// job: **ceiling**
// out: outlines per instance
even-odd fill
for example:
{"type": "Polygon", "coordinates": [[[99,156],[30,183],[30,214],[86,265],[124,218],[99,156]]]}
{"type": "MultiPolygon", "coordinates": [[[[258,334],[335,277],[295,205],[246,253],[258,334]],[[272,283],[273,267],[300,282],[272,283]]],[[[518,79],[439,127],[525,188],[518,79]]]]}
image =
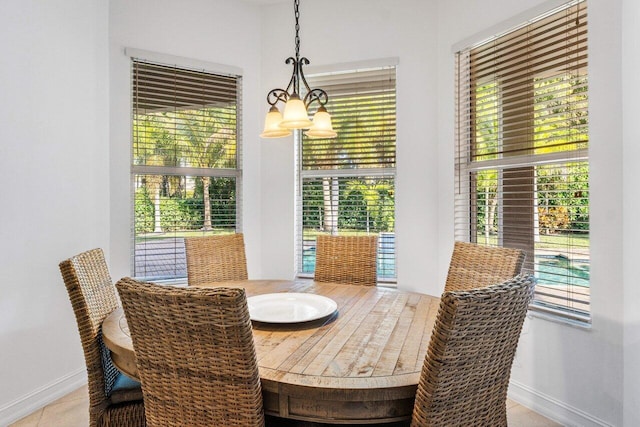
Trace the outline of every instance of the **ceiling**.
{"type": "Polygon", "coordinates": [[[291,0],[243,0],[244,2],[253,4],[258,5],[265,5],[281,3],[289,2],[291,0]]]}

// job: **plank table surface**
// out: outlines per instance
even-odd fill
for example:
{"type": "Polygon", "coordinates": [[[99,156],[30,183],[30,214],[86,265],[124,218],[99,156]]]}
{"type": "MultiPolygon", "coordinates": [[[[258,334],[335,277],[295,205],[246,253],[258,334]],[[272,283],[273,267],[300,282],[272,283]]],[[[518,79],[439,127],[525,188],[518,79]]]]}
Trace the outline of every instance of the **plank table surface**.
{"type": "MultiPolygon", "coordinates": [[[[254,323],[254,338],[263,392],[265,413],[286,418],[335,424],[364,424],[408,420],[411,416],[416,389],[439,304],[439,298],[384,287],[321,283],[310,281],[251,280],[248,281],[215,283],[209,286],[244,287],[248,296],[279,292],[304,292],[326,296],[337,302],[338,314],[328,319],[300,324],[277,325],[254,323]]],[[[118,308],[103,323],[104,342],[111,351],[115,367],[134,378],[138,378],[134,351],[123,311],[118,308]]]]}

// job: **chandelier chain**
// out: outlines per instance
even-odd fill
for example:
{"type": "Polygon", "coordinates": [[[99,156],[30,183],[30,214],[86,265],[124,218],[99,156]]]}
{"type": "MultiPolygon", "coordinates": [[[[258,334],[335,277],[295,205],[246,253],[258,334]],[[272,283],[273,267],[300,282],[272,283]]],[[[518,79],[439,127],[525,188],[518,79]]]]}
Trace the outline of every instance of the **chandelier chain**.
{"type": "Polygon", "coordinates": [[[299,0],[295,0],[294,3],[295,28],[295,48],[296,60],[299,60],[300,43],[299,30],[300,29],[299,22],[300,13],[299,12],[299,0]]]}

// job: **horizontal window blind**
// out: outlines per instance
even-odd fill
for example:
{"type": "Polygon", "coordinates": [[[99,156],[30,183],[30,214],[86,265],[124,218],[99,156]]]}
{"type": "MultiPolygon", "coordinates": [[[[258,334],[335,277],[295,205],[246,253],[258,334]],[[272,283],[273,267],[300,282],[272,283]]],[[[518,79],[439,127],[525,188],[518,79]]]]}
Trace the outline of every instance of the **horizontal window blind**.
{"type": "Polygon", "coordinates": [[[133,69],[133,91],[136,102],[134,106],[135,112],[141,114],[150,112],[199,109],[205,106],[224,106],[233,105],[237,102],[238,79],[232,76],[226,76],[153,63],[134,60],[133,69]]]}
{"type": "Polygon", "coordinates": [[[302,182],[302,216],[303,232],[302,239],[301,274],[313,274],[315,264],[315,241],[318,234],[331,230],[338,230],[333,234],[348,235],[378,234],[378,276],[380,280],[392,280],[396,278],[395,259],[395,196],[394,179],[392,175],[388,177],[381,176],[375,177],[360,176],[304,178],[302,182]]]}
{"type": "Polygon", "coordinates": [[[223,177],[160,175],[137,175],[133,176],[135,184],[134,213],[135,232],[134,257],[134,276],[149,278],[156,280],[186,277],[186,261],[184,249],[184,237],[212,234],[232,233],[236,232],[236,179],[223,177]],[[209,194],[205,201],[204,193],[209,194]]]}
{"type": "Polygon", "coordinates": [[[396,113],[395,68],[383,69],[309,77],[312,87],[322,87],[330,97],[329,109],[334,127],[338,134],[338,139],[319,139],[303,138],[302,161],[302,170],[367,168],[395,168],[396,113]]]}
{"type": "Polygon", "coordinates": [[[314,139],[303,136],[301,140],[299,165],[298,216],[301,227],[297,247],[298,270],[300,275],[313,275],[315,263],[315,238],[320,233],[339,235],[378,235],[378,280],[383,281],[395,281],[396,275],[395,240],[395,170],[396,125],[396,89],[395,66],[372,69],[308,76],[310,86],[323,88],[329,95],[328,109],[338,136],[334,139],[314,139]]]}
{"type": "Polygon", "coordinates": [[[150,280],[186,278],[186,262],[184,248],[184,237],[236,232],[239,228],[238,211],[240,206],[239,187],[241,173],[239,157],[240,78],[132,59],[132,172],[134,218],[133,231],[133,275],[150,280]]]}
{"type": "Polygon", "coordinates": [[[236,168],[238,104],[239,83],[237,77],[220,76],[200,71],[187,70],[158,64],[134,61],[132,73],[134,129],[134,165],[209,168],[236,168]]]}
{"type": "Polygon", "coordinates": [[[571,2],[520,27],[457,54],[456,204],[455,211],[456,239],[490,245],[520,248],[526,252],[525,270],[535,275],[537,282],[533,308],[581,322],[589,322],[590,285],[589,214],[587,9],[586,2],[571,2]]]}

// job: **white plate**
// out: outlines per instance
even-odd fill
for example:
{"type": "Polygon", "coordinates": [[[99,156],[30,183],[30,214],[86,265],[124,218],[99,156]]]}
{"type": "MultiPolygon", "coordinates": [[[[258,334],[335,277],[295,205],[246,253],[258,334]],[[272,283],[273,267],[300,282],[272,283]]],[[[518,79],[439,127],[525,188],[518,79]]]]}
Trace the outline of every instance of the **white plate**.
{"type": "Polygon", "coordinates": [[[301,293],[272,293],[268,294],[257,295],[247,298],[248,306],[251,320],[268,323],[294,323],[305,322],[320,319],[328,316],[334,313],[337,309],[337,305],[335,301],[327,297],[315,294],[301,293]]]}

